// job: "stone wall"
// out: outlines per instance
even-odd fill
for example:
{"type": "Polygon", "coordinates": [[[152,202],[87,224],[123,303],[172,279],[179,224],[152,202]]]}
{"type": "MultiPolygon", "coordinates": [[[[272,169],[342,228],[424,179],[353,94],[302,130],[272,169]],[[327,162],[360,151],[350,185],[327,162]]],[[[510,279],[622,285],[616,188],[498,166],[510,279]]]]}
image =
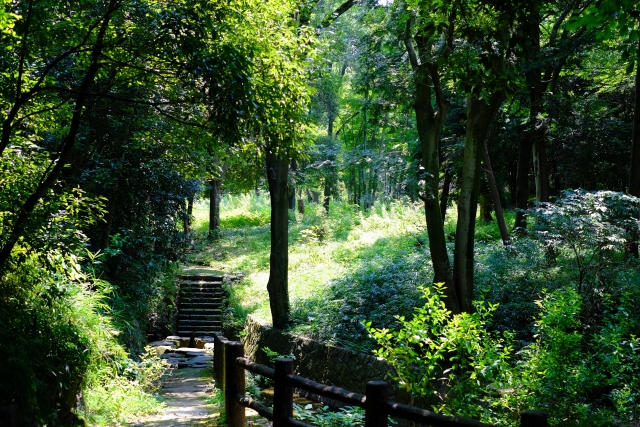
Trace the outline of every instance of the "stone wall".
{"type": "MultiPolygon", "coordinates": [[[[306,338],[296,336],[274,329],[270,326],[262,324],[250,315],[247,319],[245,326],[246,334],[243,338],[245,349],[245,353],[249,358],[257,363],[272,366],[268,357],[262,349],[266,347],[282,355],[295,355],[295,374],[323,384],[335,386],[359,393],[365,393],[367,381],[384,380],[388,381],[387,374],[392,369],[388,363],[374,356],[356,352],[345,348],[325,344],[306,338]]],[[[390,399],[404,403],[408,402],[408,396],[402,392],[398,393],[394,386],[390,391],[390,399]]]]}

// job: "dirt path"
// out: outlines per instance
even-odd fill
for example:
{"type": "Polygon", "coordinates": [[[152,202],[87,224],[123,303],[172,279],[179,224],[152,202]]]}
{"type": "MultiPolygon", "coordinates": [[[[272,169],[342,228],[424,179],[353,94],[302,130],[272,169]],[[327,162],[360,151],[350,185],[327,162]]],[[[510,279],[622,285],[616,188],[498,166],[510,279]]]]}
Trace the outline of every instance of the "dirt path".
{"type": "Polygon", "coordinates": [[[139,426],[158,427],[181,426],[215,426],[222,425],[220,422],[221,404],[215,401],[215,391],[210,369],[196,368],[174,368],[162,379],[162,387],[159,392],[166,406],[163,413],[143,420],[132,425],[139,426]]]}
{"type": "MultiPolygon", "coordinates": [[[[208,343],[204,349],[179,347],[178,349],[174,344],[179,337],[168,337],[166,341],[157,342],[151,344],[162,352],[161,358],[167,360],[171,368],[162,379],[159,393],[165,404],[164,410],[159,414],[134,421],[131,425],[135,427],[162,427],[207,426],[224,427],[224,401],[218,397],[220,392],[215,388],[212,372],[212,349],[208,343]]],[[[268,427],[269,423],[252,410],[246,409],[247,425],[255,425],[268,427]]]]}

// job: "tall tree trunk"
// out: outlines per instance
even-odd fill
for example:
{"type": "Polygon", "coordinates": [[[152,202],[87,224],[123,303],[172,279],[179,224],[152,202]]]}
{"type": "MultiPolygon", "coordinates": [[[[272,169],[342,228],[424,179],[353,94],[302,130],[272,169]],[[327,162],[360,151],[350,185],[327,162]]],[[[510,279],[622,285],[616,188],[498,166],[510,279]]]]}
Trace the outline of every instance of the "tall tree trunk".
{"type": "Polygon", "coordinates": [[[295,184],[296,184],[294,174],[297,169],[297,163],[295,160],[291,160],[290,169],[291,173],[289,174],[288,187],[288,202],[289,210],[295,211],[296,207],[296,203],[295,184]]]}
{"type": "Polygon", "coordinates": [[[406,24],[404,42],[412,69],[414,73],[414,82],[416,89],[414,103],[418,134],[421,145],[422,159],[421,179],[425,182],[424,193],[419,196],[424,202],[429,244],[434,272],[434,283],[444,283],[445,301],[446,308],[455,314],[460,312],[459,302],[454,285],[450,263],[446,245],[443,221],[438,197],[440,165],[439,160],[439,135],[450,105],[444,96],[436,63],[432,63],[420,61],[418,53],[414,47],[413,40],[415,38],[419,52],[425,52],[430,51],[429,37],[420,31],[412,38],[411,31],[412,19],[408,19],[406,24]],[[438,109],[437,114],[432,104],[432,87],[435,93],[436,102],[438,109]]]}
{"type": "Polygon", "coordinates": [[[506,246],[510,244],[510,238],[505,219],[501,203],[500,196],[491,164],[487,144],[488,146],[488,140],[486,140],[484,145],[483,154],[483,161],[492,197],[493,204],[503,243],[506,246]]]}
{"type": "Polygon", "coordinates": [[[112,197],[109,201],[107,210],[106,219],[106,224],[103,230],[101,239],[100,250],[104,251],[108,247],[110,243],[111,231],[116,210],[116,198],[112,197]]]}
{"type": "Polygon", "coordinates": [[[421,144],[422,156],[422,178],[425,183],[424,191],[421,197],[425,207],[425,217],[429,239],[429,245],[434,271],[434,283],[445,283],[446,305],[448,309],[455,313],[460,313],[460,308],[453,284],[450,263],[446,245],[446,240],[438,197],[439,181],[439,163],[438,140],[442,119],[447,114],[447,109],[441,110],[436,114],[431,103],[431,88],[432,82],[427,69],[423,64],[415,71],[416,85],[416,96],[414,104],[418,133],[421,144]]]}
{"type": "Polygon", "coordinates": [[[266,164],[268,184],[271,202],[271,223],[270,228],[271,234],[270,272],[267,287],[269,295],[273,326],[280,329],[284,328],[288,323],[290,311],[288,289],[288,174],[289,164],[288,160],[275,155],[269,151],[266,155],[266,164]]]}
{"type": "Polygon", "coordinates": [[[190,195],[187,200],[186,214],[183,221],[184,228],[184,232],[188,234],[191,232],[191,223],[193,211],[194,197],[194,195],[190,195]]]}
{"type": "Polygon", "coordinates": [[[446,216],[446,212],[448,204],[448,200],[452,179],[453,174],[450,168],[446,168],[445,175],[443,185],[442,194],[440,203],[441,217],[444,223],[446,216]]]}
{"type": "Polygon", "coordinates": [[[533,147],[533,153],[536,189],[536,202],[541,203],[549,201],[549,181],[548,166],[546,150],[546,141],[540,129],[537,129],[533,147]]]}
{"type": "MultiPolygon", "coordinates": [[[[332,153],[328,159],[331,163],[326,174],[325,173],[323,196],[324,194],[323,205],[326,213],[328,214],[330,209],[330,199],[332,190],[333,180],[334,167],[333,163],[335,159],[332,153]]],[[[331,150],[333,150],[333,144],[334,136],[333,131],[335,116],[331,111],[329,114],[328,122],[327,135],[332,146],[331,150]]]]}
{"type": "Polygon", "coordinates": [[[525,132],[524,136],[520,142],[519,148],[516,183],[516,216],[514,228],[526,229],[527,226],[525,212],[528,207],[529,189],[529,177],[530,163],[533,141],[533,135],[529,132],[525,132]]]}
{"type": "Polygon", "coordinates": [[[480,208],[479,217],[484,223],[488,223],[493,221],[493,217],[491,215],[492,207],[490,198],[483,194],[479,194],[479,210],[480,208]]]}
{"type": "Polygon", "coordinates": [[[221,183],[221,179],[212,179],[210,182],[210,200],[209,223],[209,238],[217,238],[218,236],[220,225],[220,215],[221,183]]]}
{"type": "Polygon", "coordinates": [[[505,96],[501,94],[492,94],[488,104],[482,99],[467,97],[467,123],[463,167],[460,182],[460,196],[458,202],[458,218],[456,232],[454,255],[453,280],[461,311],[466,312],[473,312],[474,268],[474,244],[475,220],[477,209],[481,168],[480,167],[483,148],[490,126],[505,96]]]}
{"type": "MultiPolygon", "coordinates": [[[[634,118],[632,141],[632,150],[630,167],[629,190],[629,194],[636,197],[640,197],[640,40],[638,43],[638,57],[636,61],[636,86],[634,118]]],[[[630,251],[637,259],[638,255],[638,236],[635,232],[632,236],[632,241],[630,245],[630,251]]]]}
{"type": "Polygon", "coordinates": [[[331,186],[331,182],[330,184],[331,179],[327,174],[324,178],[324,193],[323,206],[327,215],[329,212],[330,206],[331,186]]]}
{"type": "Polygon", "coordinates": [[[529,33],[532,40],[530,51],[530,56],[534,65],[531,70],[527,72],[526,80],[530,90],[530,112],[529,121],[530,131],[533,136],[533,141],[532,150],[534,167],[536,194],[536,202],[549,202],[549,179],[546,149],[545,127],[541,117],[544,112],[543,93],[548,82],[542,82],[542,71],[539,64],[540,58],[540,12],[538,8],[534,7],[529,25],[529,33]]]}

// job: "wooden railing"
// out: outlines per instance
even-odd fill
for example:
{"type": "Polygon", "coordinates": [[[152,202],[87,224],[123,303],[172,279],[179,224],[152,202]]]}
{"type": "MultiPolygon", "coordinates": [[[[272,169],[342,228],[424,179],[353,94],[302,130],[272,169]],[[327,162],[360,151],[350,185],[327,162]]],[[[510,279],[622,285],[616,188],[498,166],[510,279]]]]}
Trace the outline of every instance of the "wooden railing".
{"type": "MultiPolygon", "coordinates": [[[[389,416],[403,419],[424,425],[435,427],[492,427],[471,419],[446,416],[407,405],[388,401],[388,384],[383,381],[370,381],[366,387],[366,394],[359,394],[337,387],[324,385],[293,374],[294,361],[289,358],[282,358],[275,361],[275,369],[252,362],[244,357],[244,347],[242,343],[230,341],[220,336],[216,336],[214,346],[214,373],[217,386],[224,391],[226,418],[229,427],[245,427],[245,408],[250,408],[271,421],[273,427],[314,427],[306,423],[293,419],[293,388],[306,390],[317,395],[337,400],[349,405],[365,408],[365,427],[387,427],[389,416]],[[245,395],[245,370],[273,380],[274,385],[273,410],[245,395]]],[[[543,411],[522,411],[521,416],[521,427],[548,427],[547,413],[543,411]]]]}

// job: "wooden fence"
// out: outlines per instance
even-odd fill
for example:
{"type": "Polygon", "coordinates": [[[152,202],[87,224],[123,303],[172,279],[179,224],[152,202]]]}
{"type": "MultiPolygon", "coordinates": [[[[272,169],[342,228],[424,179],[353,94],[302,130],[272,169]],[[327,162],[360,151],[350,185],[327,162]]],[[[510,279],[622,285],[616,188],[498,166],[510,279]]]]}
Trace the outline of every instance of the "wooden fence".
{"type": "MultiPolygon", "coordinates": [[[[223,337],[216,335],[214,346],[214,373],[217,386],[224,391],[226,416],[229,427],[245,427],[245,408],[250,408],[271,421],[273,427],[314,427],[306,423],[293,419],[293,388],[306,390],[317,395],[341,401],[348,405],[365,408],[365,427],[387,427],[389,416],[403,419],[423,425],[435,427],[492,427],[477,421],[458,417],[451,417],[403,404],[388,401],[388,384],[383,381],[371,381],[366,385],[366,395],[356,393],[336,387],[324,385],[293,374],[293,360],[289,358],[282,358],[275,361],[275,369],[252,362],[244,357],[244,347],[242,343],[230,341],[223,337]],[[274,384],[273,409],[245,395],[245,370],[273,380],[274,384]]],[[[547,413],[543,411],[522,411],[521,416],[521,427],[548,427],[547,413]]]]}

